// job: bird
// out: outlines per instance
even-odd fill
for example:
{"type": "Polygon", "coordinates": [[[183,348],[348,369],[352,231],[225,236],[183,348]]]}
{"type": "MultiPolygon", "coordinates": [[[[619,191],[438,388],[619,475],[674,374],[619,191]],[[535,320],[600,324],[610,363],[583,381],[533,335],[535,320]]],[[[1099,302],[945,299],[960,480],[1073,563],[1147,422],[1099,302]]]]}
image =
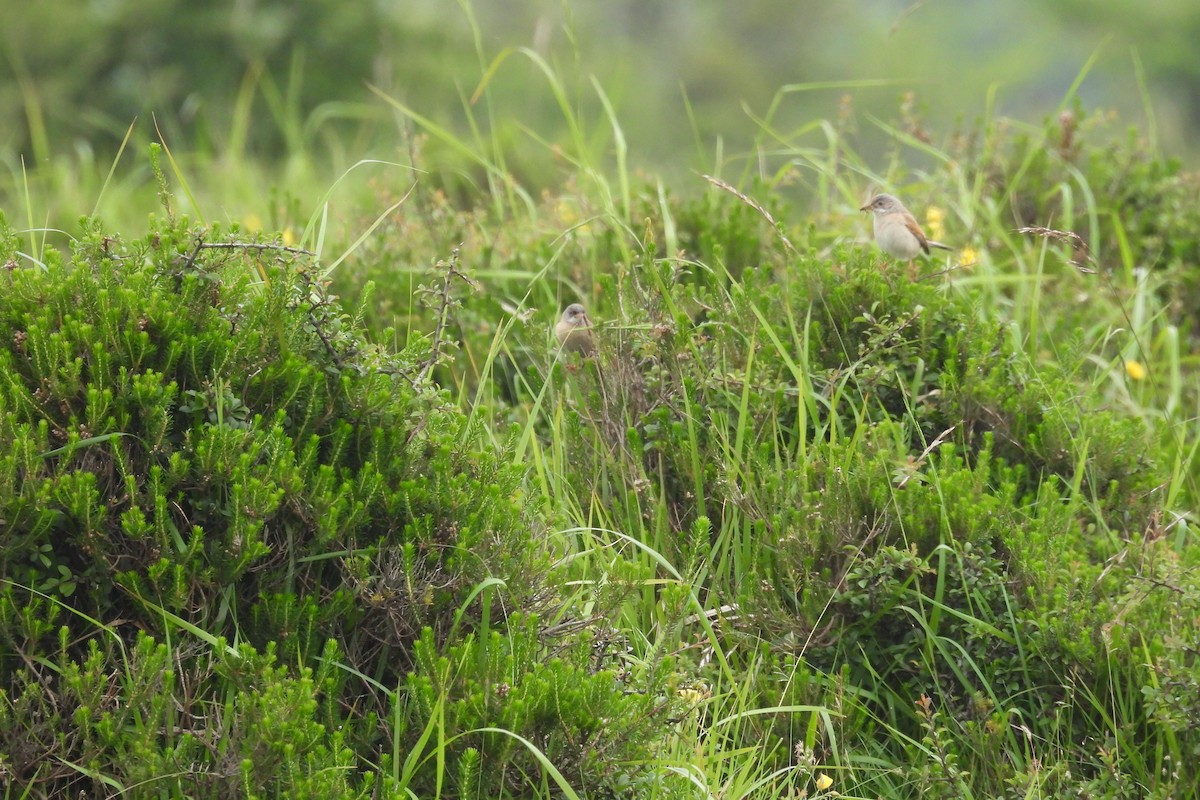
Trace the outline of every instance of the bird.
{"type": "Polygon", "coordinates": [[[592,324],[583,305],[575,302],[567,306],[555,328],[555,335],[562,351],[578,353],[585,358],[595,356],[597,352],[596,338],[592,330],[592,324]]]}
{"type": "Polygon", "coordinates": [[[858,210],[872,212],[874,216],[873,225],[875,240],[882,251],[895,258],[912,261],[919,253],[930,254],[930,248],[953,250],[950,246],[928,239],[921,227],[914,217],[896,197],[888,194],[879,194],[858,210]]]}

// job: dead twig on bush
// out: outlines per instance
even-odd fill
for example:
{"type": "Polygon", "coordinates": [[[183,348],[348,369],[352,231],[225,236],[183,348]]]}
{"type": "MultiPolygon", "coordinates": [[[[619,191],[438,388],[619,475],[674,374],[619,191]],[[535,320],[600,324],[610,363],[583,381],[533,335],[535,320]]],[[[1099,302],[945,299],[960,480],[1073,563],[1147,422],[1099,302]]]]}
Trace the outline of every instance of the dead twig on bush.
{"type": "Polygon", "coordinates": [[[419,385],[427,378],[435,366],[441,361],[443,348],[445,344],[445,332],[448,325],[451,308],[458,304],[451,292],[452,281],[457,278],[473,288],[477,285],[468,275],[459,268],[460,251],[464,244],[460,244],[452,249],[450,261],[440,261],[437,266],[445,269],[439,288],[435,290],[423,289],[424,292],[436,294],[437,319],[432,339],[430,354],[423,363],[414,383],[419,385]]]}
{"type": "Polygon", "coordinates": [[[223,242],[208,242],[198,235],[195,241],[195,246],[183,263],[184,270],[193,268],[200,252],[207,249],[240,250],[266,250],[282,252],[314,258],[316,254],[304,249],[279,244],[256,242],[239,242],[235,241],[223,242]]]}
{"type": "Polygon", "coordinates": [[[199,245],[199,249],[249,249],[281,251],[315,258],[315,254],[305,249],[271,243],[237,242],[203,242],[199,245]]]}

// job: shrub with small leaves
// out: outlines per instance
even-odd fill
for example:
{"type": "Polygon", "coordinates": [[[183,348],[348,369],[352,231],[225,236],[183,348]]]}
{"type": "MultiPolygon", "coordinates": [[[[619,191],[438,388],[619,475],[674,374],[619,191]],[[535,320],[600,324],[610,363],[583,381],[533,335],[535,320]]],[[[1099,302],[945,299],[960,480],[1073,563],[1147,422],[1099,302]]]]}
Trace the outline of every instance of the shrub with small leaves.
{"type": "MultiPolygon", "coordinates": [[[[585,635],[572,642],[541,641],[536,617],[528,617],[511,625],[505,636],[493,631],[439,651],[428,628],[415,645],[417,669],[409,675],[402,690],[406,696],[404,725],[411,734],[436,727],[442,735],[456,737],[448,749],[453,773],[470,781],[456,787],[466,797],[517,797],[528,783],[542,781],[539,758],[547,758],[572,785],[599,792],[636,774],[636,767],[619,756],[631,749],[650,748],[660,735],[672,705],[663,695],[672,662],[663,659],[637,686],[622,682],[624,671],[608,652],[603,641],[585,635]],[[472,764],[480,760],[495,767],[481,773],[472,764]],[[547,644],[555,656],[546,659],[547,644]]],[[[423,788],[432,794],[432,782],[423,788]]]]}
{"type": "MultiPolygon", "coordinates": [[[[88,220],[67,261],[48,251],[44,267],[12,270],[0,316],[0,516],[6,533],[0,545],[0,683],[8,735],[18,737],[3,768],[36,796],[57,795],[79,785],[135,785],[153,774],[181,774],[181,792],[326,798],[367,788],[385,751],[415,741],[421,731],[391,726],[389,687],[413,679],[483,620],[504,647],[507,613],[548,608],[555,602],[545,519],[522,501],[524,470],[483,442],[479,423],[462,414],[427,377],[442,355],[414,347],[393,355],[371,346],[324,286],[315,261],[303,251],[170,219],[139,240],[125,241],[88,220]],[[34,665],[56,652],[56,676],[34,665]]],[[[645,737],[622,742],[593,721],[576,725],[552,709],[557,693],[582,690],[597,715],[624,712],[622,687],[534,652],[522,622],[523,655],[504,674],[537,715],[493,719],[555,735],[557,726],[591,737],[574,757],[582,770],[610,767],[585,753],[638,752],[645,737]]],[[[15,238],[0,222],[0,261],[15,257],[15,238]]]]}

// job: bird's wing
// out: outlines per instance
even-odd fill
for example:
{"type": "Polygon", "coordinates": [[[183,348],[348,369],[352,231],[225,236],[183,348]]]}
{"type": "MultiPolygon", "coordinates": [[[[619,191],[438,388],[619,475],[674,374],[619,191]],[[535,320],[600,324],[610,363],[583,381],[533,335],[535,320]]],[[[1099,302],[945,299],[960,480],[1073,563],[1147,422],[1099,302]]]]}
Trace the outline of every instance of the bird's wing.
{"type": "Polygon", "coordinates": [[[930,245],[920,226],[912,216],[911,214],[905,214],[904,220],[906,228],[916,237],[924,254],[929,254],[930,250],[930,245]]]}

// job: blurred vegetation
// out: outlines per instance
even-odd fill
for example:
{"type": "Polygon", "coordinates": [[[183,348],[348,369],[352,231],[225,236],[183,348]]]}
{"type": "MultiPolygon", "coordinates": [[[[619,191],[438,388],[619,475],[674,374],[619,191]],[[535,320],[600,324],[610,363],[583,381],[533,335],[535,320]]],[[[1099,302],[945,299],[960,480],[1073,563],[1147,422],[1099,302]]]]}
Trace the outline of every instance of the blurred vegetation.
{"type": "MultiPolygon", "coordinates": [[[[891,80],[887,58],[934,59],[923,23],[942,6],[751,7],[733,23],[715,5],[484,8],[415,2],[401,15],[364,5],[317,32],[334,6],[232,5],[223,11],[113,4],[86,7],[104,20],[69,82],[48,79],[58,62],[28,55],[45,26],[5,27],[14,113],[33,123],[11,130],[0,210],[0,687],[0,785],[11,797],[600,797],[1173,798],[1200,794],[1198,508],[1200,175],[1165,155],[1160,134],[1086,101],[1104,66],[1024,64],[1056,92],[1027,123],[1002,114],[993,95],[975,87],[980,116],[939,121],[927,91],[758,79],[762,66],[836,50],[849,13],[866,52],[854,62],[891,80]],[[880,188],[895,190],[954,254],[908,266],[880,256],[856,207],[880,188]],[[565,305],[579,300],[597,323],[598,358],[560,353],[550,331],[565,305]],[[752,119],[719,89],[668,112],[682,62],[743,90],[752,119]],[[130,71],[99,53],[113,42],[159,54],[186,69],[130,71]],[[206,89],[186,77],[212,59],[223,82],[206,89]],[[813,116],[792,102],[809,95],[834,105],[813,116]],[[706,175],[671,178],[676,160],[693,161],[706,175]]],[[[1037,12],[1072,22],[1069,3],[1037,12]]],[[[1044,30],[1006,13],[1035,42],[1044,30]]]]}
{"type": "MultiPolygon", "coordinates": [[[[762,116],[780,85],[806,87],[785,102],[783,127],[835,114],[843,92],[854,88],[858,104],[875,115],[884,115],[904,92],[913,91],[934,125],[971,124],[987,111],[983,99],[997,86],[1005,113],[1037,114],[1064,96],[1083,62],[1101,56],[1081,93],[1089,107],[1113,107],[1130,118],[1152,103],[1163,142],[1176,152],[1190,147],[1200,126],[1198,75],[1192,44],[1200,33],[1200,9],[1185,0],[1156,3],[1151,11],[1123,0],[1099,3],[913,4],[864,0],[839,4],[752,1],[731,14],[722,4],[620,2],[597,5],[530,0],[499,5],[435,2],[341,4],[330,0],[187,3],[182,0],[122,0],[81,4],[7,4],[0,11],[0,115],[10,123],[0,130],[0,151],[10,163],[22,153],[28,165],[84,149],[108,160],[134,117],[155,118],[162,133],[180,150],[212,150],[235,156],[245,147],[266,159],[317,146],[340,151],[349,130],[362,137],[364,119],[382,122],[358,142],[385,156],[396,149],[393,131],[367,88],[368,83],[433,117],[463,132],[461,111],[491,59],[509,48],[527,47],[582,87],[595,74],[608,92],[633,143],[634,163],[675,170],[708,160],[719,138],[730,153],[746,149],[755,133],[750,117],[762,116]]],[[[521,122],[511,135],[561,119],[550,95],[525,90],[538,71],[533,66],[494,79],[488,98],[521,122]]],[[[140,130],[144,140],[158,136],[149,123],[140,130]]]]}

